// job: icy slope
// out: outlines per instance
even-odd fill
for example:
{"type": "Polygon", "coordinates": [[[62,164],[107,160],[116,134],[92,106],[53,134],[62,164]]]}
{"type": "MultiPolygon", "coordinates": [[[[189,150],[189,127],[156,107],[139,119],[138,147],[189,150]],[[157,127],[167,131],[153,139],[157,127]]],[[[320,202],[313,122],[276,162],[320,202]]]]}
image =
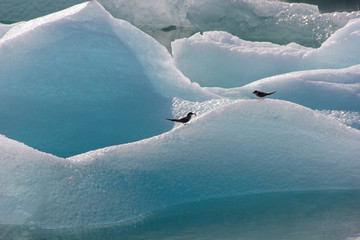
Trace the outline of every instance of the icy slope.
{"type": "Polygon", "coordinates": [[[336,121],[330,120],[311,110],[288,102],[268,99],[263,101],[253,100],[239,100],[219,106],[214,110],[202,115],[186,126],[177,128],[159,136],[133,143],[105,148],[63,160],[37,152],[2,136],[0,163],[1,163],[0,207],[2,211],[0,222],[11,224],[33,224],[45,227],[81,226],[115,222],[134,218],[151,211],[178,203],[230,195],[261,192],[325,189],[358,189],[360,164],[358,160],[359,153],[360,131],[348,128],[336,121]]]}
{"type": "Polygon", "coordinates": [[[171,129],[171,124],[163,121],[163,116],[171,116],[172,96],[192,100],[203,100],[214,96],[192,83],[175,68],[173,61],[167,50],[153,39],[128,23],[111,17],[97,2],[88,2],[63,11],[27,22],[16,24],[0,39],[0,113],[0,133],[46,152],[65,157],[106,146],[134,141],[159,134],[171,129]]]}
{"type": "Polygon", "coordinates": [[[9,24],[11,25],[3,24],[0,23],[0,38],[4,35],[5,35],[6,32],[10,30],[14,25],[15,27],[15,24],[9,24]]]}
{"type": "Polygon", "coordinates": [[[314,109],[323,109],[349,111],[353,111],[360,112],[360,65],[356,65],[352,67],[341,69],[323,69],[307,71],[303,71],[284,74],[258,80],[248,84],[242,87],[229,89],[219,88],[206,88],[211,91],[226,98],[238,99],[241,98],[255,98],[252,94],[254,90],[260,89],[264,91],[277,91],[276,95],[271,96],[271,98],[281,99],[293,102],[314,109]]]}
{"type": "Polygon", "coordinates": [[[360,26],[360,20],[353,20],[343,28],[337,31],[329,38],[324,42],[320,48],[306,48],[295,44],[291,44],[284,46],[270,43],[254,42],[245,41],[225,32],[206,32],[202,34],[197,34],[189,38],[181,39],[177,40],[172,43],[172,51],[177,67],[187,76],[193,81],[199,83],[203,86],[234,87],[238,87],[262,78],[294,71],[324,68],[340,68],[349,67],[360,63],[360,51],[357,46],[360,40],[359,30],[360,26]]]}

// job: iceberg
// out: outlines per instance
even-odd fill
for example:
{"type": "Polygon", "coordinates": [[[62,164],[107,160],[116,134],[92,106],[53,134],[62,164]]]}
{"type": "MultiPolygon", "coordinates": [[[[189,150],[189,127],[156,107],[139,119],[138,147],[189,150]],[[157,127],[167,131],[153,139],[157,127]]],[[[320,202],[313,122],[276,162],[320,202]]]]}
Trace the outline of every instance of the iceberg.
{"type": "Polygon", "coordinates": [[[6,32],[10,30],[13,26],[14,25],[10,25],[2,24],[0,22],[0,38],[4,35],[5,35],[6,32]]]}
{"type": "MultiPolygon", "coordinates": [[[[294,43],[285,46],[272,43],[246,41],[223,31],[206,32],[173,42],[173,55],[154,39],[127,21],[114,18],[97,1],[90,1],[43,17],[0,28],[0,114],[0,234],[0,238],[17,238],[16,232],[25,232],[19,238],[38,236],[50,239],[72,230],[84,230],[88,236],[100,230],[100,238],[122,237],[126,234],[123,226],[131,228],[136,240],[143,236],[136,226],[144,224],[145,228],[162,221],[162,216],[185,216],[186,222],[199,212],[195,225],[216,214],[204,213],[205,206],[213,206],[226,217],[240,219],[231,210],[229,202],[234,201],[244,219],[254,219],[255,233],[261,229],[259,219],[273,219],[281,213],[277,234],[290,219],[306,210],[301,219],[301,234],[308,229],[304,223],[323,224],[325,232],[339,225],[337,212],[347,217],[340,231],[343,238],[356,235],[352,226],[358,226],[360,219],[346,203],[356,207],[360,190],[360,147],[360,132],[356,127],[359,122],[360,74],[359,51],[357,47],[359,20],[352,20],[332,35],[318,48],[305,47],[294,43]],[[180,117],[190,111],[198,113],[186,126],[166,121],[167,117],[180,117]],[[257,99],[251,94],[254,89],[278,92],[267,99],[257,99]],[[179,65],[185,64],[200,76],[191,75],[179,65]],[[265,204],[269,209],[259,212],[253,203],[265,204]],[[242,70],[247,77],[238,83],[235,76],[242,70]],[[346,200],[325,200],[338,194],[346,200]],[[302,202],[283,208],[282,202],[289,203],[293,201],[302,202]],[[115,228],[120,230],[110,237],[103,237],[115,228]],[[221,59],[224,64],[211,65],[215,58],[221,59]],[[314,208],[313,202],[329,208],[314,208]]],[[[275,10],[258,8],[272,16],[283,3],[268,2],[275,10]]],[[[304,15],[315,13],[314,7],[303,7],[304,15]]],[[[201,231],[211,228],[211,224],[206,223],[201,231]]],[[[225,3],[223,9],[230,10],[225,3]]]]}
{"type": "Polygon", "coordinates": [[[61,159],[36,151],[2,136],[1,154],[1,200],[0,204],[2,212],[0,221],[12,224],[32,224],[45,227],[69,227],[94,225],[118,222],[136,218],[152,211],[180,203],[234,195],[267,192],[330,189],[358,189],[360,163],[358,159],[359,153],[360,131],[350,128],[302,106],[280,100],[235,100],[230,103],[226,103],[196,119],[185,127],[180,127],[158,136],[140,141],[101,149],[72,157],[68,159],[61,159]]]}
{"type": "Polygon", "coordinates": [[[158,116],[171,116],[171,97],[179,97],[190,100],[201,100],[214,97],[196,84],[190,83],[174,65],[171,57],[165,48],[150,37],[126,22],[113,19],[97,2],[74,6],[68,10],[15,25],[0,39],[1,90],[0,111],[2,115],[0,122],[1,133],[39,149],[59,156],[66,157],[102,147],[134,141],[160,134],[171,129],[171,125],[158,116]]]}
{"type": "Polygon", "coordinates": [[[206,89],[220,96],[233,99],[244,98],[252,98],[251,93],[257,89],[262,89],[265,91],[270,91],[277,90],[276,98],[300,104],[316,110],[322,110],[326,109],[331,110],[347,111],[360,112],[360,108],[359,104],[360,98],[360,65],[355,65],[351,67],[342,69],[323,69],[303,71],[293,72],[274,76],[258,80],[241,87],[228,89],[216,87],[208,87],[206,89]]]}
{"type": "Polygon", "coordinates": [[[333,32],[342,27],[350,20],[360,17],[359,12],[345,13],[328,13],[320,14],[317,6],[301,3],[295,3],[291,4],[279,1],[255,0],[226,0],[221,2],[214,0],[193,0],[188,3],[187,17],[191,23],[202,31],[225,31],[240,38],[251,41],[267,41],[279,44],[286,44],[294,42],[309,47],[319,47],[333,32]]]}
{"type": "MultiPolygon", "coordinates": [[[[191,0],[175,1],[157,0],[147,1],[135,0],[131,1],[121,0],[99,0],[106,10],[110,12],[114,17],[128,21],[157,40],[171,51],[170,41],[180,38],[189,37],[196,32],[213,31],[225,31],[237,36],[242,39],[252,41],[268,41],[279,44],[285,44],[293,42],[310,47],[318,47],[336,30],[343,27],[351,19],[359,18],[359,13],[355,11],[350,13],[341,12],[325,13],[320,13],[317,6],[300,3],[287,3],[278,1],[258,0],[228,0],[220,2],[212,0],[191,0]],[[164,32],[163,29],[172,29],[164,32]]],[[[22,0],[2,0],[0,6],[0,22],[7,23],[26,21],[55,12],[85,1],[86,0],[62,0],[50,4],[44,0],[35,0],[23,5],[22,0]]]]}
{"type": "Polygon", "coordinates": [[[336,32],[324,42],[320,48],[307,48],[296,44],[280,45],[269,43],[245,41],[228,33],[215,31],[196,34],[189,38],[179,39],[172,43],[172,52],[177,67],[194,82],[198,82],[202,86],[235,87],[239,87],[265,77],[296,71],[316,69],[341,68],[349,67],[359,63],[360,51],[356,46],[359,41],[360,36],[358,31],[360,24],[360,20],[353,20],[344,27],[336,32]]]}

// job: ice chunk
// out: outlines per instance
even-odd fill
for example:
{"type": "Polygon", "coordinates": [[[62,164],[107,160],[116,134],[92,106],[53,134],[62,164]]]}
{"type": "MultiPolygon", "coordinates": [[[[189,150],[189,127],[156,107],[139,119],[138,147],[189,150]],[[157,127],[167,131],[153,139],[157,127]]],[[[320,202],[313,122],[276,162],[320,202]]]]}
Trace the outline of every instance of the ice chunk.
{"type": "MultiPolygon", "coordinates": [[[[217,30],[226,31],[246,40],[257,41],[269,41],[280,44],[286,44],[290,42],[296,42],[306,46],[317,47],[336,30],[342,27],[351,19],[360,17],[358,12],[348,13],[338,13],[320,14],[315,5],[299,4],[291,4],[277,1],[257,0],[228,0],[224,1],[208,0],[195,1],[191,0],[175,0],[171,1],[161,0],[142,1],[138,0],[98,0],[114,17],[128,21],[155,38],[170,50],[170,42],[178,38],[191,36],[194,32],[201,31],[217,30]],[[177,26],[176,30],[164,33],[161,29],[172,25],[177,26]]],[[[0,4],[0,22],[10,23],[32,19],[64,9],[86,0],[59,0],[50,4],[43,0],[34,0],[25,4],[23,0],[2,0],[0,4]]]]}
{"type": "Polygon", "coordinates": [[[117,18],[126,20],[137,26],[148,27],[153,27],[161,28],[166,27],[171,25],[180,26],[192,26],[186,18],[186,5],[187,1],[181,0],[168,1],[164,0],[154,0],[145,2],[141,0],[134,0],[130,1],[126,0],[100,0],[100,3],[107,9],[111,12],[113,16],[117,18]]]}
{"type": "Polygon", "coordinates": [[[190,100],[203,100],[214,96],[187,80],[175,66],[171,56],[163,46],[127,22],[112,18],[96,1],[74,6],[66,10],[14,26],[0,39],[0,113],[0,133],[41,150],[65,157],[99,148],[138,140],[165,132],[171,129],[171,125],[162,119],[171,115],[172,96],[190,100]]]}
{"type": "Polygon", "coordinates": [[[202,34],[196,34],[187,39],[180,39],[172,42],[172,53],[177,66],[181,71],[193,81],[198,83],[202,86],[233,87],[240,86],[252,82],[261,78],[304,68],[302,58],[310,49],[297,45],[281,46],[270,43],[250,42],[242,40],[226,32],[217,32],[206,32],[202,34]]]}
{"type": "Polygon", "coordinates": [[[266,100],[235,100],[224,104],[209,112],[203,114],[194,119],[186,127],[180,127],[156,137],[129,144],[120,145],[94,151],[65,160],[41,153],[1,136],[0,175],[0,222],[10,224],[29,224],[54,228],[112,223],[134,218],[163,207],[185,202],[225,196],[259,192],[332,189],[358,189],[360,164],[358,160],[359,154],[360,132],[345,126],[337,121],[329,119],[316,112],[298,105],[278,100],[264,99],[266,100]]]}
{"type": "Polygon", "coordinates": [[[256,98],[251,94],[255,90],[261,90],[266,92],[275,91],[278,92],[270,97],[280,99],[297,103],[314,109],[325,110],[334,110],[352,112],[360,112],[360,64],[355,66],[343,69],[324,69],[289,73],[275,76],[259,80],[238,88],[227,89],[219,88],[208,88],[208,90],[224,97],[236,99],[241,98],[256,98]]]}
{"type": "Polygon", "coordinates": [[[353,235],[352,235],[346,238],[345,240],[359,240],[360,238],[360,234],[355,234],[353,235]]]}
{"type": "Polygon", "coordinates": [[[3,24],[0,23],[0,38],[4,35],[6,35],[4,34],[12,28],[12,27],[16,25],[16,24],[9,25],[3,24]]]}
{"type": "Polygon", "coordinates": [[[187,17],[193,25],[204,31],[225,31],[244,39],[252,41],[268,41],[279,44],[287,44],[293,42],[306,46],[313,47],[317,47],[325,40],[336,30],[344,26],[350,19],[359,18],[360,12],[346,13],[334,13],[320,14],[316,6],[301,3],[291,4],[278,1],[256,0],[226,0],[222,1],[212,0],[190,0],[188,4],[187,13],[187,17]]]}
{"type": "Polygon", "coordinates": [[[360,63],[360,51],[357,45],[360,40],[359,30],[360,26],[360,20],[353,20],[343,28],[336,32],[318,49],[302,47],[296,44],[291,44],[284,46],[270,43],[254,42],[245,41],[237,37],[225,32],[206,32],[202,34],[196,34],[190,38],[177,40],[172,43],[173,56],[177,66],[181,71],[193,81],[198,83],[203,86],[232,87],[238,87],[262,78],[284,73],[303,70],[326,68],[343,68],[352,66],[360,63]]]}
{"type": "Polygon", "coordinates": [[[344,111],[328,110],[319,111],[326,116],[329,116],[347,125],[360,130],[360,113],[358,112],[344,111]]]}

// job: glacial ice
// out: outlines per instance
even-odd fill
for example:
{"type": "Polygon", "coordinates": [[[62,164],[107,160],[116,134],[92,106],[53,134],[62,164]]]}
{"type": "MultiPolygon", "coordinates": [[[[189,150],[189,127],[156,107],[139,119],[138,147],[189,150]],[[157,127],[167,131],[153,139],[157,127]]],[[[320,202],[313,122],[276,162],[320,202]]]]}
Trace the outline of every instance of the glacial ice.
{"type": "Polygon", "coordinates": [[[116,222],[134,218],[156,209],[184,202],[233,195],[262,192],[328,189],[358,189],[360,161],[358,161],[360,136],[359,130],[348,128],[336,121],[329,119],[311,110],[298,105],[280,100],[234,100],[200,116],[186,126],[177,128],[161,135],[133,143],[115,146],[86,153],[64,160],[33,150],[2,136],[1,152],[7,155],[1,155],[2,170],[1,175],[1,221],[13,224],[32,224],[49,227],[81,226],[116,222]]]}
{"type": "MultiPolygon", "coordinates": [[[[231,63],[221,44],[238,48],[235,42],[241,42],[249,51],[245,62],[237,62],[238,68],[257,69],[254,59],[269,64],[277,64],[284,74],[274,73],[256,77],[231,89],[222,88],[220,80],[214,87],[200,87],[195,78],[183,76],[165,47],[126,21],[114,19],[94,0],[54,14],[11,26],[0,40],[0,172],[0,223],[55,228],[111,224],[138,218],[153,211],[186,202],[255,193],[290,191],[359,189],[360,151],[360,131],[347,126],[330,116],[331,111],[352,112],[354,117],[358,116],[360,99],[358,48],[354,48],[358,37],[359,22],[355,20],[334,34],[318,49],[307,48],[294,44],[283,46],[267,43],[253,43],[244,41],[223,32],[211,32],[203,34],[213,38],[205,44],[201,43],[194,51],[208,49],[207,61],[220,57],[226,63],[231,63]],[[168,122],[163,118],[185,114],[192,110],[199,115],[185,126],[168,122]],[[250,94],[255,89],[277,91],[270,99],[257,100],[250,94]],[[292,72],[302,68],[291,69],[299,61],[316,64],[322,69],[292,72]],[[51,149],[45,152],[40,148],[45,144],[66,149],[68,158],[64,158],[51,149]],[[12,137],[13,133],[23,134],[30,142],[12,137]],[[333,66],[326,65],[325,60],[333,62],[333,66]],[[319,109],[330,112],[320,112],[313,109],[319,109]],[[213,51],[219,54],[210,57],[213,51]],[[60,141],[58,136],[67,136],[60,141]]],[[[174,42],[175,51],[186,51],[177,44],[203,37],[197,35],[188,39],[174,42]]],[[[232,73],[224,71],[219,65],[206,69],[222,72],[224,81],[232,73]]],[[[206,62],[188,59],[195,67],[204,68],[206,62]]]]}
{"type": "Polygon", "coordinates": [[[179,39],[172,43],[172,52],[177,67],[194,82],[198,82],[202,86],[239,87],[259,79],[279,74],[303,70],[335,68],[343,68],[352,66],[360,63],[360,49],[357,47],[360,40],[359,30],[360,26],[360,20],[353,20],[343,28],[337,31],[323,43],[320,48],[307,48],[296,44],[280,45],[269,43],[245,41],[225,32],[218,32],[214,31],[201,34],[196,34],[189,38],[179,39]]]}
{"type": "Polygon", "coordinates": [[[349,111],[360,112],[360,78],[360,65],[355,65],[351,67],[342,69],[323,69],[293,72],[274,76],[258,80],[241,87],[228,89],[216,87],[210,87],[206,89],[216,94],[224,97],[233,99],[244,98],[253,98],[251,93],[258,88],[264,91],[277,91],[277,94],[269,97],[294,102],[313,109],[324,110],[330,110],[349,111]]]}
{"type": "Polygon", "coordinates": [[[213,96],[194,84],[193,84],[176,69],[167,50],[153,39],[126,22],[113,19],[97,2],[86,5],[78,5],[64,11],[16,25],[7,32],[0,40],[0,85],[0,111],[3,115],[0,119],[1,133],[44,151],[65,157],[106,146],[134,141],[159,134],[171,129],[171,125],[158,116],[169,116],[171,112],[171,97],[179,97],[190,100],[203,100],[213,96]]]}
{"type": "Polygon", "coordinates": [[[0,39],[4,34],[5,36],[5,33],[11,29],[14,25],[1,24],[0,22],[0,39]]]}
{"type": "MultiPolygon", "coordinates": [[[[360,17],[359,12],[345,13],[340,12],[321,14],[316,6],[299,3],[287,3],[278,1],[258,0],[225,0],[220,2],[215,0],[156,0],[148,1],[134,0],[130,1],[122,0],[99,0],[106,10],[110,12],[114,17],[128,21],[156,39],[170,50],[170,42],[177,38],[188,37],[197,31],[226,31],[243,39],[253,41],[268,41],[279,44],[285,44],[293,42],[306,46],[317,47],[329,37],[333,32],[342,27],[350,20],[360,17]],[[169,26],[175,26],[174,30],[164,33],[161,29],[169,26]]],[[[0,22],[10,23],[28,20],[58,11],[81,2],[86,0],[61,0],[49,3],[43,0],[34,0],[24,5],[23,0],[1,0],[0,5],[0,22]]]]}
{"type": "Polygon", "coordinates": [[[345,13],[329,13],[323,14],[319,13],[317,6],[300,3],[291,4],[278,1],[256,0],[226,0],[222,1],[212,0],[189,0],[189,4],[187,12],[187,17],[191,23],[202,31],[225,31],[246,40],[255,41],[267,41],[279,44],[286,44],[294,42],[306,46],[313,47],[317,47],[335,31],[345,25],[349,20],[360,17],[359,12],[345,13]]]}

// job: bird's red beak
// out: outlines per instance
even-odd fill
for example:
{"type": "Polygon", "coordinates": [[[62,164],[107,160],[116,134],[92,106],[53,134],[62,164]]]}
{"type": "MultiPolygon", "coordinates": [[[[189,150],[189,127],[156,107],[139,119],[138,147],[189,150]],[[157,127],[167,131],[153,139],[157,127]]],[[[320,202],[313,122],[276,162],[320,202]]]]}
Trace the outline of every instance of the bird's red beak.
{"type": "Polygon", "coordinates": [[[192,113],[196,116],[197,116],[196,113],[192,113]]]}

